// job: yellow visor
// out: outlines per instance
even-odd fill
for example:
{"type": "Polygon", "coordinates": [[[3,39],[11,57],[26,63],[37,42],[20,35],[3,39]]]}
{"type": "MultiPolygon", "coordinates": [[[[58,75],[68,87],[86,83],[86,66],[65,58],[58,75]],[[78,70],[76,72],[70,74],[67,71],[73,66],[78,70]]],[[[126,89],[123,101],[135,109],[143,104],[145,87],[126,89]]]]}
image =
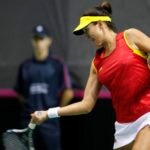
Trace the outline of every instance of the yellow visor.
{"type": "Polygon", "coordinates": [[[84,34],[83,29],[91,23],[93,22],[102,21],[106,21],[111,22],[111,18],[108,16],[82,16],[80,19],[80,23],[79,24],[73,31],[74,34],[79,35],[83,34],[83,32],[84,34]]]}

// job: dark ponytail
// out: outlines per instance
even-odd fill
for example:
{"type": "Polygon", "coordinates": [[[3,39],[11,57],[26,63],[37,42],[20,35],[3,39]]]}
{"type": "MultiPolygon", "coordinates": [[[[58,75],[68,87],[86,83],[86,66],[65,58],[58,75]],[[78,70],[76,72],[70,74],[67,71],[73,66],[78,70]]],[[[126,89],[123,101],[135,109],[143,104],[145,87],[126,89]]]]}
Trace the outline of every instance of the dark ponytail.
{"type": "Polygon", "coordinates": [[[112,11],[111,4],[107,1],[102,1],[104,2],[100,3],[99,8],[103,10],[104,12],[105,10],[108,15],[112,15],[112,11]]]}
{"type": "MultiPolygon", "coordinates": [[[[112,9],[111,5],[107,0],[103,0],[100,4],[100,5],[94,7],[86,11],[83,15],[84,16],[110,16],[112,19],[112,9]]],[[[112,22],[106,22],[107,25],[111,30],[116,31],[116,28],[114,23],[112,22]]]]}

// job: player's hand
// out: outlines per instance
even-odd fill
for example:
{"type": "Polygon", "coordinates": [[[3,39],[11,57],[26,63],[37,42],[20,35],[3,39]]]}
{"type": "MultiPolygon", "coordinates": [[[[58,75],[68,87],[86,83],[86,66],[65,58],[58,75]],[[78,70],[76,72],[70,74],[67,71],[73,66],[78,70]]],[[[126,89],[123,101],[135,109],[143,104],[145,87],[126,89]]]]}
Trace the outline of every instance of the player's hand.
{"type": "Polygon", "coordinates": [[[150,68],[150,53],[148,53],[147,62],[149,70],[150,68]]]}
{"type": "Polygon", "coordinates": [[[42,123],[48,119],[48,112],[46,111],[35,111],[35,112],[31,114],[31,118],[32,116],[31,121],[31,122],[38,125],[42,123]]]}

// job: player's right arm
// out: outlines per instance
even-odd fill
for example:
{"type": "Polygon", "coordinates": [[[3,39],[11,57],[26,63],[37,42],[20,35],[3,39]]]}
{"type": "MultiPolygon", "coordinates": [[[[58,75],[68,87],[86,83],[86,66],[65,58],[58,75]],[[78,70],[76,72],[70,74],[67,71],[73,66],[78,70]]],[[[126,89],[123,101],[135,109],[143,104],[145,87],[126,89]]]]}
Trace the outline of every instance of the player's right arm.
{"type": "MultiPolygon", "coordinates": [[[[97,74],[95,69],[93,65],[93,63],[91,66],[90,73],[85,90],[83,100],[79,102],[63,107],[61,107],[58,111],[58,115],[61,116],[70,116],[75,115],[86,114],[92,111],[93,107],[94,107],[97,100],[97,96],[102,86],[98,80],[97,74]]],[[[32,115],[32,121],[37,124],[39,124],[48,119],[48,111],[41,111],[41,115],[35,115],[39,113],[35,112],[32,115]]]]}
{"type": "Polygon", "coordinates": [[[86,114],[90,112],[91,112],[91,111],[95,105],[95,104],[97,100],[97,96],[99,92],[101,86],[99,81],[98,80],[97,74],[95,69],[92,64],[90,71],[90,73],[87,84],[85,90],[83,100],[77,103],[70,105],[67,107],[63,107],[59,110],[58,114],[61,116],[75,115],[86,114]]]}

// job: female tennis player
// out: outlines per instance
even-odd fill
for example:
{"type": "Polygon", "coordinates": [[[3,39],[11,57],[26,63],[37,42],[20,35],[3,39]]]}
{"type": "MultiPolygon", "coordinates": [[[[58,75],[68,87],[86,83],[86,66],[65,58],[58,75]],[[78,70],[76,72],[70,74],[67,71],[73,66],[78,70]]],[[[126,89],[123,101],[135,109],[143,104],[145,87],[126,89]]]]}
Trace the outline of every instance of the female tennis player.
{"type": "Polygon", "coordinates": [[[43,122],[49,118],[53,118],[63,116],[77,115],[89,113],[93,108],[97,100],[97,96],[103,84],[110,90],[112,97],[113,106],[115,110],[116,114],[116,121],[115,125],[116,131],[115,136],[114,149],[121,150],[150,150],[150,71],[148,68],[147,59],[147,55],[150,51],[150,38],[139,30],[131,28],[126,30],[122,32],[116,33],[112,19],[111,15],[112,13],[111,6],[107,1],[103,1],[100,6],[96,6],[84,13],[80,19],[80,23],[77,27],[73,32],[77,35],[85,34],[88,38],[94,42],[98,49],[94,58],[92,62],[91,67],[89,78],[86,85],[85,92],[83,100],[77,103],[73,104],[63,107],[51,108],[45,111],[41,111],[41,116],[38,116],[36,111],[32,115],[32,121],[37,124],[39,124],[43,122]]]}

